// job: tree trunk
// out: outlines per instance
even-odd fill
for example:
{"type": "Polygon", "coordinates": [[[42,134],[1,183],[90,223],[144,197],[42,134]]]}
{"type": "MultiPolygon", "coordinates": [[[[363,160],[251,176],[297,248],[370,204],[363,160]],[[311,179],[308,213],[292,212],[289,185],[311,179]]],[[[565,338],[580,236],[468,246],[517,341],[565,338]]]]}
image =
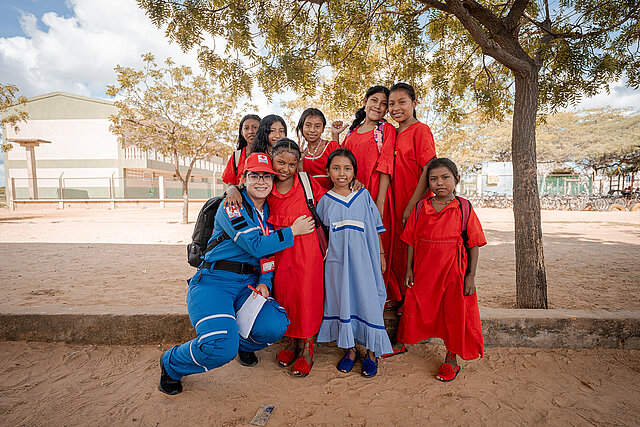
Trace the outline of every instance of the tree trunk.
{"type": "Polygon", "coordinates": [[[512,136],[512,158],[514,179],[513,188],[513,207],[515,223],[516,279],[516,308],[547,309],[547,286],[543,252],[540,205],[537,182],[536,144],[535,135],[538,94],[538,70],[534,65],[526,76],[515,73],[515,97],[512,136]]]}
{"type": "Polygon", "coordinates": [[[182,219],[182,223],[184,224],[188,224],[188,205],[189,201],[188,196],[188,180],[184,180],[182,183],[183,187],[183,202],[182,219]]]}

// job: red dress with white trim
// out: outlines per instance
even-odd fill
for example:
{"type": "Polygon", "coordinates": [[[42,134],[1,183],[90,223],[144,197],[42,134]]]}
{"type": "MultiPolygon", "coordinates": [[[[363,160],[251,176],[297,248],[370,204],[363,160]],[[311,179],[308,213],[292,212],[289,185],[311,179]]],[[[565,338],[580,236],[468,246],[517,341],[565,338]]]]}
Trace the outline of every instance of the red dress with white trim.
{"type": "MultiPolygon", "coordinates": [[[[275,254],[275,272],[272,289],[272,297],[285,308],[290,323],[285,336],[304,339],[309,338],[316,334],[319,330],[323,315],[323,300],[324,296],[323,277],[323,256],[320,250],[316,231],[309,234],[294,237],[294,245],[275,254]]],[[[274,187],[267,199],[270,212],[268,222],[277,229],[289,227],[301,215],[311,215],[307,206],[303,187],[296,174],[292,188],[286,194],[281,194],[274,187]]],[[[327,191],[312,178],[311,182],[315,200],[319,200],[327,191]]]]}
{"type": "Polygon", "coordinates": [[[303,169],[312,177],[317,180],[320,185],[329,190],[333,188],[333,184],[327,174],[326,167],[329,154],[336,149],[340,148],[340,145],[335,141],[324,141],[323,139],[324,147],[321,153],[307,153],[303,159],[303,169]]]}

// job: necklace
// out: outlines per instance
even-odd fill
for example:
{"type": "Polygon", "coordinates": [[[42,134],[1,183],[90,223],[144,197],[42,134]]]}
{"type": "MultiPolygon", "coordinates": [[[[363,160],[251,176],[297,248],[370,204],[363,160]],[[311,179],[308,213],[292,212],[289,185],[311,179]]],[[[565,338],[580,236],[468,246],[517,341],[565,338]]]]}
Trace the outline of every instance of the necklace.
{"type": "Polygon", "coordinates": [[[307,145],[307,151],[313,159],[314,157],[315,159],[317,153],[323,142],[321,139],[316,146],[314,151],[313,152],[312,154],[310,150],[309,149],[309,145],[307,145]]]}
{"type": "Polygon", "coordinates": [[[453,197],[443,202],[442,202],[438,200],[434,197],[433,200],[434,201],[439,204],[442,205],[446,205],[451,202],[454,198],[453,197]]]}

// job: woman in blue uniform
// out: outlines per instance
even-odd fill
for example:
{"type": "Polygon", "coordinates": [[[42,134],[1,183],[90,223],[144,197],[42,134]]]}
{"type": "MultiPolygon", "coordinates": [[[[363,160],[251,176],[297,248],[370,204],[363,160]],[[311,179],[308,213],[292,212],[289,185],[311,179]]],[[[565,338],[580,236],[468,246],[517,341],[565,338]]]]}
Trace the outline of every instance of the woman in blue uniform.
{"type": "Polygon", "coordinates": [[[258,314],[247,338],[239,337],[235,314],[249,297],[255,298],[252,288],[267,298],[270,293],[274,268],[273,253],[293,245],[293,236],[307,234],[314,230],[313,218],[301,216],[289,227],[275,231],[266,223],[270,212],[265,201],[273,186],[274,171],[268,155],[261,153],[253,153],[247,158],[244,176],[245,187],[242,191],[244,202],[242,206],[220,207],[216,213],[214,230],[209,245],[215,240],[220,242],[205,254],[204,261],[194,276],[190,279],[187,297],[188,314],[197,334],[196,339],[172,348],[163,354],[160,362],[161,368],[160,391],[172,395],[180,393],[182,389],[181,378],[187,375],[204,372],[226,364],[238,355],[242,364],[252,366],[258,362],[254,352],[281,339],[289,323],[284,309],[272,299],[267,299],[258,314]]]}

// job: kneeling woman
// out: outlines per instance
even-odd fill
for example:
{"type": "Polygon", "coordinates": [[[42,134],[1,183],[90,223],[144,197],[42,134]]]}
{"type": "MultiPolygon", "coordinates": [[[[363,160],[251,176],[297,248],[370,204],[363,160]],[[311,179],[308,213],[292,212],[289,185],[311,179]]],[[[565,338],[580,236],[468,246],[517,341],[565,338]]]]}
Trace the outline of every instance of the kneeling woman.
{"type": "Polygon", "coordinates": [[[252,287],[264,297],[269,297],[273,275],[272,254],[293,245],[293,236],[311,233],[314,229],[313,220],[308,217],[297,218],[290,227],[281,229],[276,232],[267,223],[269,209],[265,201],[273,186],[274,172],[267,154],[253,153],[246,160],[244,179],[246,186],[242,191],[244,202],[240,207],[228,206],[217,210],[214,229],[209,246],[215,241],[220,243],[205,254],[204,260],[195,275],[190,279],[187,297],[188,314],[197,334],[197,338],[169,350],[161,357],[161,376],[159,390],[167,394],[179,394],[182,390],[181,378],[187,375],[204,372],[224,365],[239,355],[242,364],[252,366],[258,362],[254,352],[280,339],[286,331],[289,321],[283,308],[272,299],[268,299],[261,308],[246,339],[239,337],[236,313],[249,297],[256,298],[252,293],[252,287]]]}

